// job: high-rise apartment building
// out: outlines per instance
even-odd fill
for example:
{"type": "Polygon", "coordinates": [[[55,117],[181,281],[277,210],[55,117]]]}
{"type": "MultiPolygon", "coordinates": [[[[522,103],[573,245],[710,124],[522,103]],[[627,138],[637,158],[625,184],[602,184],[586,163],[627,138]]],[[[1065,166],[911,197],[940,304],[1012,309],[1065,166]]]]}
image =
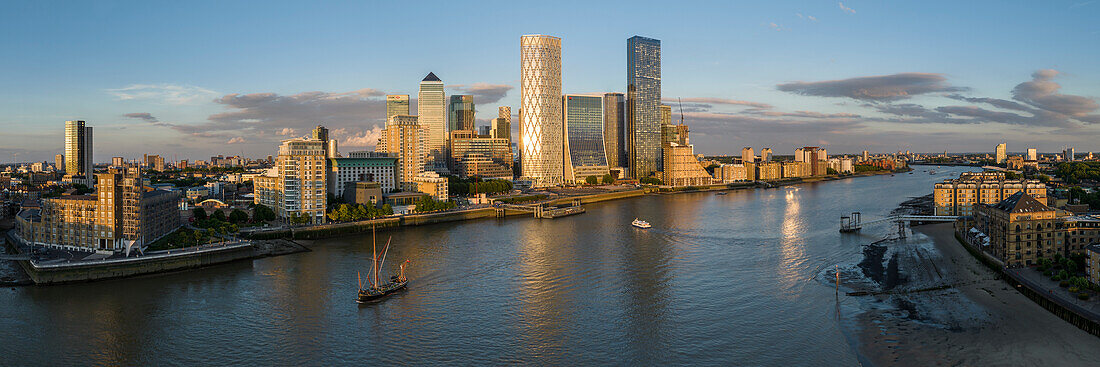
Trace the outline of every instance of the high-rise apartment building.
{"type": "Polygon", "coordinates": [[[92,154],[92,128],[85,125],[85,121],[79,120],[66,121],[65,130],[65,171],[67,175],[74,176],[83,176],[90,179],[93,171],[92,154]]]}
{"type": "Polygon", "coordinates": [[[810,170],[810,175],[817,176],[825,175],[827,173],[828,163],[827,164],[828,157],[826,149],[817,147],[804,147],[795,150],[795,162],[804,162],[809,164],[810,170]]]}
{"type": "Polygon", "coordinates": [[[409,95],[386,95],[386,116],[387,120],[390,116],[397,115],[410,115],[410,102],[409,95]]]}
{"type": "Polygon", "coordinates": [[[661,89],[660,40],[634,36],[627,40],[627,97],[626,120],[628,127],[629,172],[633,178],[641,178],[649,176],[661,170],[662,158],[660,112],[661,89]]]}
{"type": "Polygon", "coordinates": [[[418,116],[402,115],[389,116],[386,126],[386,131],[384,135],[386,139],[385,145],[388,153],[392,154],[398,158],[397,176],[396,180],[400,189],[408,191],[415,190],[415,185],[411,180],[424,170],[425,148],[425,139],[422,134],[427,130],[418,124],[418,116]]]}
{"type": "Polygon", "coordinates": [[[472,95],[451,95],[448,107],[448,133],[457,130],[466,130],[475,131],[475,107],[472,95]]]}
{"type": "Polygon", "coordinates": [[[996,146],[995,151],[995,164],[1001,164],[1005,162],[1007,158],[1006,147],[1006,143],[1001,143],[996,146]]]}
{"type": "Polygon", "coordinates": [[[563,97],[564,121],[566,135],[565,140],[565,181],[574,183],[584,182],[587,177],[594,176],[600,179],[609,172],[605,151],[602,100],[601,96],[568,94],[563,97]]]}
{"type": "Polygon", "coordinates": [[[662,148],[663,170],[658,172],[661,180],[665,185],[680,186],[703,185],[713,183],[713,178],[705,169],[694,154],[693,147],[690,143],[688,125],[676,125],[675,141],[668,142],[662,148]]]}
{"type": "Polygon", "coordinates": [[[422,131],[422,146],[424,156],[420,161],[427,169],[439,172],[446,172],[446,146],[447,130],[446,112],[447,108],[443,82],[433,73],[429,73],[419,84],[417,124],[422,131]]]}
{"type": "Polygon", "coordinates": [[[1026,159],[1029,161],[1037,161],[1038,156],[1036,148],[1028,148],[1027,151],[1026,156],[1027,154],[1026,159]]]}
{"type": "Polygon", "coordinates": [[[492,120],[490,137],[495,138],[501,138],[511,140],[510,132],[511,128],[511,106],[502,106],[498,108],[498,117],[492,120]]]}
{"type": "Polygon", "coordinates": [[[742,163],[755,163],[755,156],[754,151],[752,147],[744,147],[741,152],[742,158],[742,163]]]}
{"type": "Polygon", "coordinates": [[[1071,147],[1065,147],[1063,151],[1063,159],[1066,161],[1074,161],[1075,159],[1075,148],[1071,147]]]}
{"type": "Polygon", "coordinates": [[[63,172],[65,168],[64,154],[58,154],[56,155],[55,156],[55,163],[54,163],[56,171],[63,172]]]}
{"type": "Polygon", "coordinates": [[[772,158],[772,149],[768,148],[763,148],[760,153],[760,161],[763,162],[771,162],[772,158]]]}
{"type": "Polygon", "coordinates": [[[325,218],[327,199],[327,186],[326,141],[318,139],[294,139],[284,140],[279,148],[277,162],[278,178],[279,205],[273,208],[280,217],[288,218],[296,216],[308,218],[310,223],[323,223],[325,218]]]}
{"type": "Polygon", "coordinates": [[[319,141],[322,143],[326,158],[335,158],[337,155],[337,143],[335,139],[329,139],[329,130],[321,125],[317,125],[312,131],[311,136],[313,140],[319,141]]]}
{"type": "Polygon", "coordinates": [[[561,70],[561,38],[545,35],[523,35],[521,39],[521,82],[520,133],[521,171],[522,177],[531,181],[534,186],[549,186],[561,184],[564,180],[564,144],[563,133],[561,70]]]}
{"type": "Polygon", "coordinates": [[[624,95],[621,93],[605,93],[603,97],[604,113],[604,136],[605,152],[609,167],[624,167],[626,161],[625,138],[624,133],[626,129],[624,125],[625,118],[624,113],[624,95]]]}

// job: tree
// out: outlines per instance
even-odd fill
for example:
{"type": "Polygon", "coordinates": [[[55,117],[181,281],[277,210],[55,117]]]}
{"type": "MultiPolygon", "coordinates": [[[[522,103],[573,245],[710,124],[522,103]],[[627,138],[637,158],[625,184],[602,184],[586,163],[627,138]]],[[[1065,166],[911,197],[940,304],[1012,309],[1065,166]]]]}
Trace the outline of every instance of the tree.
{"type": "Polygon", "coordinates": [[[594,185],[598,183],[598,179],[597,176],[587,176],[585,179],[586,184],[590,185],[594,185]]]}
{"type": "Polygon", "coordinates": [[[387,203],[388,204],[384,204],[382,208],[382,211],[384,215],[393,215],[394,213],[393,209],[391,205],[387,203]]]}
{"type": "Polygon", "coordinates": [[[197,207],[192,210],[192,213],[193,217],[196,222],[204,220],[208,218],[207,214],[204,208],[200,207],[197,207]]]}
{"type": "Polygon", "coordinates": [[[227,219],[223,211],[221,210],[216,209],[212,215],[209,217],[217,221],[223,222],[227,221],[227,219]]]}
{"type": "Polygon", "coordinates": [[[242,210],[238,209],[234,209],[230,214],[228,218],[231,223],[237,224],[242,223],[248,221],[249,217],[247,213],[242,210]]]}
{"type": "Polygon", "coordinates": [[[272,209],[264,205],[260,204],[256,204],[253,208],[253,213],[252,220],[257,223],[276,219],[276,215],[272,209]]]}
{"type": "Polygon", "coordinates": [[[602,179],[603,183],[606,184],[610,184],[614,183],[615,179],[611,174],[605,174],[602,179]]]}
{"type": "Polygon", "coordinates": [[[640,184],[657,185],[661,185],[661,180],[658,179],[654,177],[644,177],[639,180],[640,184]]]}
{"type": "Polygon", "coordinates": [[[838,175],[839,173],[838,171],[832,168],[827,168],[827,169],[826,173],[829,175],[838,175]]]}

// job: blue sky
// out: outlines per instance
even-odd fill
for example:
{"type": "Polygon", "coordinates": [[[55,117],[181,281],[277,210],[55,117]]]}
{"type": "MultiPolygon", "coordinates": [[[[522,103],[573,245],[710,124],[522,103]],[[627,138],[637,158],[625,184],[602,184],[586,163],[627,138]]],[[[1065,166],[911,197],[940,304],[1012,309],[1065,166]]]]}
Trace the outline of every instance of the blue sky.
{"type": "Polygon", "coordinates": [[[333,129],[343,151],[369,148],[383,121],[383,94],[416,94],[417,82],[431,70],[449,86],[448,94],[475,94],[481,119],[493,118],[499,105],[509,105],[518,113],[519,37],[524,34],[550,34],[563,38],[563,90],[568,93],[598,93],[625,90],[625,39],[637,34],[662,40],[664,97],[685,99],[684,111],[698,153],[739,153],[741,146],[770,147],[781,154],[803,145],[824,145],[833,153],[871,151],[989,151],[999,141],[1008,141],[1010,152],[1032,147],[1051,153],[1068,144],[1083,151],[1100,151],[1100,69],[1100,1],[1028,1],[908,2],[886,1],[629,2],[563,1],[534,5],[523,2],[196,2],[24,2],[0,3],[0,128],[0,162],[48,160],[61,151],[63,121],[82,118],[95,128],[95,160],[108,161],[111,156],[139,157],[143,153],[195,159],[217,154],[273,155],[277,140],[304,134],[319,122],[333,129]]]}

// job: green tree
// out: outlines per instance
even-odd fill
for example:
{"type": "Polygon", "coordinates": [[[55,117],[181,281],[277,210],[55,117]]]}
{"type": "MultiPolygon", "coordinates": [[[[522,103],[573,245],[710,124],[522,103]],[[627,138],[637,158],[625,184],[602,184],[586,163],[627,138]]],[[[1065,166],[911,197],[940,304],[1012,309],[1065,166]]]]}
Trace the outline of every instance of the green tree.
{"type": "Polygon", "coordinates": [[[222,210],[216,209],[210,217],[210,219],[217,220],[215,221],[223,222],[227,221],[227,217],[226,216],[222,210]]]}
{"type": "Polygon", "coordinates": [[[248,214],[244,211],[239,209],[235,209],[229,214],[228,218],[231,223],[238,224],[242,223],[247,222],[249,218],[248,214]]]}
{"type": "Polygon", "coordinates": [[[654,177],[644,177],[639,180],[640,184],[654,185],[660,185],[662,184],[661,180],[658,179],[654,177]]]}
{"type": "Polygon", "coordinates": [[[391,205],[387,203],[383,205],[382,209],[383,215],[393,215],[394,213],[393,209],[391,205]]]}
{"type": "Polygon", "coordinates": [[[827,168],[827,169],[826,173],[829,175],[838,175],[839,173],[838,171],[832,168],[827,168]]]}
{"type": "Polygon", "coordinates": [[[606,184],[610,184],[614,183],[615,179],[611,174],[605,174],[602,179],[603,183],[606,184]]]}
{"type": "Polygon", "coordinates": [[[586,184],[590,185],[594,185],[598,183],[598,179],[597,176],[587,176],[585,179],[586,184]]]}
{"type": "Polygon", "coordinates": [[[207,214],[204,208],[200,207],[197,207],[192,210],[192,215],[194,219],[196,222],[204,220],[208,218],[207,214]]]}

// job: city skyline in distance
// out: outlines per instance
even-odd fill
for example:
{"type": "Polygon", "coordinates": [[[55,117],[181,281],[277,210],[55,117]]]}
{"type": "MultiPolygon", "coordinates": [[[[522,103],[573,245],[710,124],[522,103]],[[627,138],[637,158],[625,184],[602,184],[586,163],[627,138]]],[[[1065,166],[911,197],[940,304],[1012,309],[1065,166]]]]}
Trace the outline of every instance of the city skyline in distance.
{"type": "Polygon", "coordinates": [[[326,5],[308,10],[277,3],[234,25],[228,21],[247,10],[205,3],[186,9],[119,3],[103,5],[5,4],[0,44],[24,57],[0,61],[5,69],[22,71],[5,77],[0,97],[0,161],[49,161],[63,149],[65,120],[83,120],[96,129],[93,157],[100,163],[113,156],[135,157],[147,152],[171,159],[204,159],[217,154],[269,155],[278,140],[305,135],[318,123],[330,127],[342,150],[371,149],[385,121],[385,94],[416,95],[418,82],[431,71],[447,82],[446,95],[471,94],[477,107],[477,125],[487,125],[499,105],[519,110],[519,37],[524,34],[546,34],[562,38],[562,93],[597,94],[626,91],[625,39],[637,35],[662,40],[662,98],[679,114],[676,98],[681,97],[697,154],[736,154],[742,146],[771,147],[780,155],[804,145],[821,145],[836,153],[885,152],[991,151],[998,142],[1007,141],[1010,153],[1033,147],[1052,153],[1069,144],[1082,153],[1100,150],[1094,137],[1100,135],[1100,76],[1094,65],[1098,27],[1087,22],[1100,4],[968,4],[943,17],[935,5],[846,2],[843,8],[834,3],[687,5],[642,15],[636,8],[600,13],[606,22],[592,25],[594,15],[575,14],[564,5],[535,20],[514,17],[531,9],[518,5],[476,7],[465,11],[475,19],[495,20],[491,30],[469,30],[448,19],[421,31],[398,23],[429,9],[445,11],[454,6],[444,3],[389,9],[392,5],[326,5]],[[396,15],[361,26],[346,15],[365,11],[396,15]],[[274,26],[263,20],[284,18],[301,12],[301,25],[274,26]],[[160,14],[171,27],[157,27],[139,14],[160,14]],[[27,25],[49,19],[55,29],[27,25]],[[233,37],[214,37],[214,28],[224,29],[233,37]],[[460,47],[447,41],[455,37],[470,41],[460,47]]]}

